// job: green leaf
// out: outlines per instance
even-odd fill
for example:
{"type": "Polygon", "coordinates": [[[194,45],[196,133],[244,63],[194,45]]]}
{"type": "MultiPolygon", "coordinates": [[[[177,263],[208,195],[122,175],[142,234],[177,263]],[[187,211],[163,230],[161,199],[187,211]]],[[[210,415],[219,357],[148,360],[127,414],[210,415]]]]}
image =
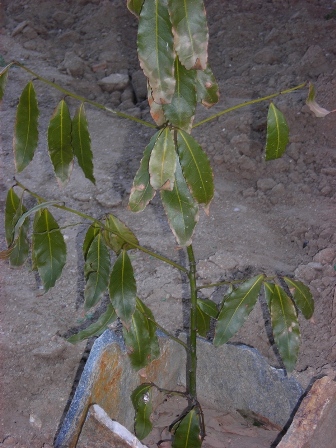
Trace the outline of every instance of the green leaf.
{"type": "Polygon", "coordinates": [[[159,349],[158,340],[156,334],[156,328],[157,328],[154,322],[154,317],[152,312],[141,300],[137,296],[136,301],[136,305],[137,309],[146,317],[145,327],[146,326],[149,335],[152,339],[153,345],[153,347],[156,346],[155,351],[158,350],[158,352],[153,356],[157,357],[159,353],[159,349]]]}
{"type": "Polygon", "coordinates": [[[174,186],[173,191],[165,191],[161,190],[161,198],[168,220],[171,229],[176,238],[179,245],[184,246],[188,246],[191,242],[191,240],[194,230],[199,218],[199,213],[198,204],[196,203],[191,195],[182,173],[181,168],[177,158],[174,186]]]}
{"type": "Polygon", "coordinates": [[[38,117],[39,113],[37,101],[33,83],[29,82],[24,89],[21,95],[17,109],[13,145],[14,147],[15,163],[17,171],[20,172],[30,163],[33,158],[38,142],[38,117]]]}
{"type": "Polygon", "coordinates": [[[153,0],[144,2],[140,15],[138,29],[138,38],[137,40],[139,61],[142,68],[149,81],[152,91],[154,101],[158,104],[165,104],[171,102],[175,89],[174,66],[174,59],[173,38],[170,19],[167,4],[167,0],[153,0]]]}
{"type": "Polygon", "coordinates": [[[210,108],[219,101],[219,89],[218,84],[216,80],[210,67],[208,66],[203,70],[197,70],[196,86],[197,96],[198,101],[202,103],[206,108],[210,108]]]}
{"type": "Polygon", "coordinates": [[[85,110],[83,102],[77,110],[73,119],[72,126],[72,143],[73,151],[84,174],[86,178],[90,180],[95,185],[95,180],[93,172],[93,156],[91,148],[91,140],[88,128],[88,125],[85,110]]]}
{"type": "MultiPolygon", "coordinates": [[[[32,254],[31,252],[32,260],[32,271],[38,271],[37,265],[35,257],[34,242],[34,240],[32,240],[32,254]]],[[[35,213],[33,221],[33,228],[35,228],[37,222],[41,215],[41,209],[40,209],[35,212],[35,213]]]]}
{"type": "Polygon", "coordinates": [[[54,286],[56,281],[60,276],[66,261],[66,247],[63,236],[57,223],[50,212],[46,209],[43,209],[39,218],[34,224],[33,235],[33,247],[34,253],[33,257],[36,263],[38,271],[44,286],[45,291],[47,291],[54,286]]]}
{"type": "Polygon", "coordinates": [[[148,349],[148,353],[147,357],[148,361],[147,364],[153,360],[159,357],[160,353],[160,348],[156,332],[157,328],[154,322],[155,320],[152,312],[138,297],[136,300],[136,307],[139,312],[145,317],[144,324],[146,328],[148,333],[148,343],[147,341],[148,349]]]}
{"type": "Polygon", "coordinates": [[[148,365],[154,359],[158,357],[160,352],[155,332],[152,332],[152,326],[148,326],[148,319],[146,316],[149,310],[147,309],[145,316],[141,310],[140,311],[138,305],[131,318],[131,324],[129,329],[123,328],[123,333],[129,356],[132,366],[137,370],[138,370],[148,365]]]}
{"type": "Polygon", "coordinates": [[[14,240],[13,241],[15,225],[20,218],[26,211],[26,209],[21,198],[17,196],[13,188],[8,191],[6,202],[5,213],[5,231],[7,244],[10,249],[9,256],[9,261],[12,266],[20,266],[24,263],[28,256],[29,248],[29,244],[27,235],[29,228],[29,219],[25,218],[22,223],[14,240]]]}
{"type": "Polygon", "coordinates": [[[2,69],[0,73],[0,101],[2,101],[4,94],[5,88],[7,83],[8,77],[9,68],[11,64],[9,64],[9,65],[2,69]]]}
{"type": "Polygon", "coordinates": [[[174,181],[176,165],[176,154],[174,141],[172,133],[169,128],[165,128],[160,133],[155,143],[150,156],[149,163],[150,185],[155,189],[172,190],[174,185],[174,181]]]}
{"type": "Polygon", "coordinates": [[[261,274],[248,280],[241,284],[226,297],[224,297],[224,302],[218,318],[214,341],[214,345],[217,346],[224,344],[241,328],[256,303],[264,277],[265,275],[261,274]]]}
{"type": "Polygon", "coordinates": [[[74,344],[81,341],[89,338],[93,336],[98,336],[102,334],[109,324],[110,324],[116,320],[117,316],[113,307],[111,304],[108,304],[107,309],[99,318],[98,320],[85,329],[76,334],[69,337],[67,341],[74,344]]]}
{"type": "Polygon", "coordinates": [[[300,333],[297,316],[294,304],[290,298],[280,286],[275,285],[271,303],[271,318],[274,340],[276,344],[287,371],[291,372],[294,368],[298,357],[300,341],[300,333]]]}
{"type": "Polygon", "coordinates": [[[210,326],[210,316],[205,313],[200,307],[198,303],[197,304],[196,312],[197,326],[197,332],[200,336],[205,337],[206,337],[208,332],[209,332],[210,326]]]}
{"type": "Polygon", "coordinates": [[[84,296],[85,302],[84,306],[86,310],[90,309],[97,304],[105,292],[109,284],[110,264],[110,254],[103,240],[101,232],[99,232],[93,240],[88,250],[84,268],[84,272],[86,280],[86,284],[84,292],[84,296]]]}
{"type": "Polygon", "coordinates": [[[127,0],[127,7],[131,13],[132,13],[138,17],[139,17],[144,1],[145,0],[127,0]]]}
{"type": "Polygon", "coordinates": [[[198,297],[197,302],[197,303],[200,308],[204,313],[213,318],[217,319],[219,313],[218,308],[216,303],[209,299],[199,299],[198,297]]]}
{"type": "Polygon", "coordinates": [[[61,100],[54,112],[49,124],[48,131],[48,146],[50,158],[58,181],[62,184],[66,183],[69,179],[73,163],[73,157],[71,129],[71,119],[68,107],[64,100],[61,100]]]}
{"type": "Polygon", "coordinates": [[[309,288],[305,284],[300,281],[291,279],[285,276],[284,279],[289,288],[291,294],[295,303],[306,319],[310,319],[314,312],[314,301],[311,293],[309,288]]]}
{"type": "Polygon", "coordinates": [[[151,391],[152,385],[144,383],[137,387],[133,392],[131,398],[135,411],[135,433],[137,437],[141,440],[145,438],[152,430],[152,424],[150,418],[152,412],[152,408],[151,391]]]}
{"type": "Polygon", "coordinates": [[[173,0],[168,1],[171,20],[173,27],[174,41],[175,49],[181,62],[188,70],[194,68],[198,70],[204,70],[207,64],[208,50],[208,30],[204,5],[202,0],[183,0],[179,1],[173,0]]]}
{"type": "Polygon", "coordinates": [[[145,149],[143,157],[140,163],[140,166],[135,176],[132,187],[129,200],[129,206],[130,210],[134,212],[138,212],[143,211],[149,202],[155,195],[155,191],[150,183],[149,166],[149,161],[151,154],[152,150],[159,135],[160,131],[159,131],[155,134],[154,134],[149,143],[145,149]]]}
{"type": "Polygon", "coordinates": [[[194,117],[197,101],[195,85],[196,81],[196,70],[188,70],[182,65],[176,56],[175,63],[175,75],[176,83],[174,95],[170,104],[163,105],[164,114],[167,120],[174,126],[189,132],[191,131],[192,124],[194,117]]]}
{"type": "Polygon", "coordinates": [[[98,223],[94,222],[88,229],[85,236],[82,249],[83,251],[84,260],[88,259],[87,258],[88,251],[94,239],[98,234],[100,232],[101,226],[98,225],[98,223]]]}
{"type": "Polygon", "coordinates": [[[176,426],[173,438],[172,448],[200,448],[202,444],[200,433],[200,420],[198,415],[195,409],[191,409],[187,414],[176,426]]]}
{"type": "Polygon", "coordinates": [[[159,104],[154,101],[153,92],[153,91],[148,81],[147,85],[148,89],[147,88],[148,94],[147,93],[148,98],[148,102],[150,109],[150,113],[157,126],[161,126],[167,121],[165,116],[164,114],[163,105],[159,104]]]}
{"type": "Polygon", "coordinates": [[[264,287],[265,299],[268,306],[269,310],[271,309],[271,303],[274,292],[274,290],[275,284],[273,283],[268,282],[264,282],[264,287]]]}
{"type": "Polygon", "coordinates": [[[177,147],[180,161],[184,177],[194,198],[199,204],[203,204],[207,209],[213,197],[214,193],[213,175],[209,160],[206,154],[192,136],[182,130],[177,130],[177,147]]]}
{"type": "Polygon", "coordinates": [[[16,239],[19,233],[20,229],[27,217],[47,207],[52,205],[59,204],[59,201],[48,201],[46,202],[40,203],[35,206],[24,213],[23,213],[17,221],[14,228],[14,235],[13,239],[16,239]]]}
{"type": "Polygon", "coordinates": [[[109,214],[106,218],[103,233],[104,239],[107,245],[118,255],[123,248],[125,250],[134,249],[133,245],[127,242],[133,243],[137,245],[139,244],[138,240],[132,231],[121,221],[113,215],[109,214]],[[117,231],[117,234],[113,233],[117,231]]]}
{"type": "Polygon", "coordinates": [[[136,285],[132,265],[126,250],[123,250],[118,257],[113,267],[110,278],[109,290],[111,302],[123,324],[128,327],[135,309],[136,299],[136,285]]]}
{"type": "Polygon", "coordinates": [[[267,119],[267,126],[266,149],[266,160],[273,160],[281,157],[285,151],[287,145],[289,140],[289,129],[285,118],[281,111],[276,108],[273,103],[270,103],[267,119]]]}

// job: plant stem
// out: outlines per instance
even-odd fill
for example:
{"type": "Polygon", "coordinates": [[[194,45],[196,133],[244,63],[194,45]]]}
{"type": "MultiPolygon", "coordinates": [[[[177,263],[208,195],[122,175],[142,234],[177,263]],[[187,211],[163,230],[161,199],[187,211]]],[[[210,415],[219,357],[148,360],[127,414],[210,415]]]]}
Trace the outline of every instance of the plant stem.
{"type": "MultiPolygon", "coordinates": [[[[56,203],[52,203],[51,206],[68,212],[76,215],[95,223],[100,227],[105,230],[109,231],[114,234],[120,237],[134,248],[139,250],[155,258],[160,260],[185,273],[188,273],[188,270],[183,266],[177,263],[172,260],[158,254],[148,249],[129,240],[125,236],[121,234],[116,231],[111,232],[111,230],[106,228],[99,220],[91,216],[74,209],[56,203]]],[[[21,188],[42,203],[47,201],[42,197],[26,188],[22,183],[15,179],[15,185],[21,188]]]]}
{"type": "Polygon", "coordinates": [[[78,95],[43,77],[34,72],[20,63],[16,61],[12,62],[14,63],[9,64],[6,68],[12,66],[10,65],[15,65],[21,68],[33,76],[40,81],[58,90],[64,94],[84,103],[87,103],[99,109],[101,109],[114,114],[121,118],[128,119],[134,121],[143,125],[149,127],[156,129],[158,127],[151,123],[128,114],[118,111],[109,108],[97,102],[88,99],[82,96],[78,95]]]}
{"type": "Polygon", "coordinates": [[[197,300],[196,277],[196,264],[192,245],[187,246],[187,251],[189,262],[189,273],[188,273],[190,288],[190,314],[189,343],[189,352],[187,352],[187,390],[191,403],[197,403],[197,386],[196,382],[197,364],[197,345],[196,347],[197,339],[197,300]]]}
{"type": "Polygon", "coordinates": [[[289,93],[293,91],[298,90],[305,87],[307,83],[306,82],[292,88],[281,91],[270,95],[241,103],[237,105],[224,110],[217,113],[193,125],[193,129],[223,115],[230,112],[246,106],[251,105],[271,99],[281,95],[289,93]]]}

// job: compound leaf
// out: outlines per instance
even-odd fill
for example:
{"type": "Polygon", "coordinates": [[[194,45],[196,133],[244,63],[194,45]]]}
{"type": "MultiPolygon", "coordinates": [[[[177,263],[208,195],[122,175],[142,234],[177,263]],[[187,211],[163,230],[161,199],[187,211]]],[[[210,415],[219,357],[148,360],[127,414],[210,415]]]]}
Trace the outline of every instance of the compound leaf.
{"type": "Polygon", "coordinates": [[[44,286],[45,291],[47,291],[54,286],[56,281],[60,276],[66,261],[66,247],[63,236],[56,221],[47,209],[43,209],[40,214],[40,217],[34,222],[33,237],[33,247],[34,253],[33,258],[44,286]]]}
{"type": "Polygon", "coordinates": [[[95,185],[95,180],[93,172],[93,156],[91,148],[91,141],[85,110],[83,102],[78,108],[73,119],[72,124],[72,145],[73,151],[84,174],[86,178],[90,180],[95,185]]]}
{"type": "Polygon", "coordinates": [[[145,0],[127,0],[127,7],[131,13],[132,13],[138,17],[139,17],[144,1],[145,0]]]}
{"type": "Polygon", "coordinates": [[[164,114],[167,120],[174,126],[189,132],[191,131],[192,124],[194,117],[197,101],[196,90],[195,86],[196,80],[196,70],[188,70],[182,65],[176,56],[175,63],[175,75],[176,83],[174,95],[170,104],[163,105],[164,114]]]}
{"type": "Polygon", "coordinates": [[[86,280],[84,295],[85,302],[84,306],[86,310],[90,309],[97,304],[105,292],[109,284],[110,262],[110,254],[103,240],[101,232],[99,232],[94,238],[87,252],[84,268],[84,273],[86,280]]]}
{"type": "Polygon", "coordinates": [[[152,412],[152,408],[151,391],[152,385],[144,383],[137,387],[133,392],[131,396],[132,403],[135,410],[135,433],[137,437],[141,440],[145,438],[152,430],[152,423],[150,417],[152,412]]]}
{"type": "Polygon", "coordinates": [[[28,256],[29,248],[29,244],[27,235],[29,228],[29,221],[28,217],[24,219],[14,240],[14,230],[17,223],[21,216],[27,211],[23,204],[22,199],[17,196],[13,188],[11,188],[8,192],[6,200],[5,215],[5,231],[7,244],[10,250],[8,253],[11,266],[20,266],[24,263],[28,256]]]}
{"type": "Polygon", "coordinates": [[[106,311],[100,316],[98,320],[85,329],[76,334],[73,335],[68,338],[67,337],[67,341],[73,344],[89,338],[93,336],[97,336],[101,335],[106,328],[110,324],[116,320],[117,316],[113,307],[111,304],[108,304],[106,311]]]}
{"type": "Polygon", "coordinates": [[[203,104],[206,108],[210,108],[219,101],[219,89],[218,84],[216,80],[210,67],[208,66],[203,70],[197,70],[196,75],[196,82],[197,100],[203,104]]]}
{"type": "Polygon", "coordinates": [[[127,250],[134,248],[134,246],[129,243],[139,244],[138,240],[132,231],[121,221],[113,215],[109,214],[106,218],[105,223],[103,234],[106,244],[118,255],[122,249],[127,250]]]}
{"type": "Polygon", "coordinates": [[[169,11],[171,18],[175,49],[181,62],[188,70],[193,68],[195,69],[202,70],[206,69],[208,53],[208,30],[204,5],[202,0],[183,0],[179,1],[173,0],[168,0],[169,11]]]}
{"type": "Polygon", "coordinates": [[[155,143],[152,150],[149,161],[149,170],[151,186],[155,189],[172,190],[174,185],[175,172],[176,166],[176,154],[174,141],[172,133],[168,127],[162,130],[155,143]]]}
{"type": "Polygon", "coordinates": [[[275,107],[276,106],[272,103],[270,103],[267,119],[267,126],[266,149],[266,160],[273,160],[281,157],[285,151],[287,145],[289,140],[289,130],[288,125],[284,116],[280,110],[275,107]]]}
{"type": "Polygon", "coordinates": [[[111,302],[123,324],[128,327],[131,321],[132,316],[134,312],[136,301],[136,283],[131,262],[126,250],[122,250],[122,251],[115,262],[110,276],[109,289],[111,302]]]}
{"type": "Polygon", "coordinates": [[[185,180],[195,200],[200,204],[204,205],[207,209],[214,195],[214,190],[213,175],[209,160],[206,154],[192,136],[182,130],[177,130],[177,146],[180,162],[185,180]]]}
{"type": "Polygon", "coordinates": [[[222,308],[218,317],[214,341],[214,345],[217,346],[224,344],[241,328],[256,303],[264,277],[265,276],[261,274],[242,283],[227,296],[224,300],[222,308]]]}
{"type": "Polygon", "coordinates": [[[184,246],[189,245],[197,222],[199,218],[199,213],[198,204],[196,203],[191,195],[183,175],[181,167],[177,158],[174,185],[173,191],[165,191],[161,190],[161,198],[168,220],[171,229],[176,238],[179,245],[184,246]]]}
{"type": "Polygon", "coordinates": [[[138,28],[138,37],[137,41],[139,62],[142,68],[149,81],[152,91],[153,100],[158,104],[165,104],[171,102],[175,89],[174,66],[174,61],[175,57],[173,45],[173,38],[170,19],[167,4],[167,0],[152,0],[150,1],[145,1],[141,10],[138,28]]]}
{"type": "Polygon", "coordinates": [[[202,444],[200,433],[200,420],[198,415],[195,409],[191,409],[183,419],[175,426],[173,439],[172,448],[200,448],[202,444]]]}
{"type": "Polygon", "coordinates": [[[140,166],[135,176],[132,187],[129,200],[129,207],[131,211],[135,212],[139,212],[145,209],[150,200],[152,200],[155,195],[155,191],[150,183],[149,166],[149,161],[151,154],[152,150],[159,135],[160,131],[154,134],[149,143],[145,149],[143,157],[140,163],[140,166]]]}
{"type": "Polygon", "coordinates": [[[68,107],[64,100],[61,100],[55,110],[48,127],[48,148],[50,157],[55,173],[57,179],[61,185],[67,182],[69,179],[73,163],[72,137],[71,132],[71,119],[68,107]]]}
{"type": "Polygon", "coordinates": [[[287,277],[283,277],[293,297],[295,303],[306,319],[310,319],[314,312],[314,301],[311,293],[309,289],[305,284],[300,281],[291,279],[287,277]]]}
{"type": "Polygon", "coordinates": [[[297,316],[294,304],[292,300],[280,286],[275,285],[271,303],[271,320],[273,331],[274,340],[277,346],[282,359],[287,370],[290,372],[294,369],[297,359],[299,351],[300,339],[300,333],[297,316]]]}
{"type": "Polygon", "coordinates": [[[13,143],[14,149],[15,163],[17,171],[20,172],[30,163],[33,158],[38,142],[38,117],[39,113],[37,101],[33,83],[29,82],[22,92],[17,109],[13,143]]]}

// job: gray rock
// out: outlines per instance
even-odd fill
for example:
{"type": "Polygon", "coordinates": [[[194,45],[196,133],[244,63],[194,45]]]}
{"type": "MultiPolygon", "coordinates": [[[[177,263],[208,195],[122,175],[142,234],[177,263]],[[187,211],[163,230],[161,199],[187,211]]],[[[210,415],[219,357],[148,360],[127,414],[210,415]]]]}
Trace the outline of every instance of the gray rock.
{"type": "Polygon", "coordinates": [[[256,53],[253,59],[255,63],[260,64],[273,64],[279,61],[279,57],[278,56],[279,52],[279,48],[275,48],[265,47],[256,53]]]}
{"type": "Polygon", "coordinates": [[[104,207],[108,208],[111,207],[115,207],[121,204],[122,200],[121,196],[118,192],[111,190],[110,191],[106,191],[97,195],[96,195],[95,199],[104,207]]]}
{"type": "Polygon", "coordinates": [[[12,37],[14,37],[21,33],[24,29],[26,27],[30,24],[29,23],[28,21],[23,21],[16,26],[12,32],[12,37]]]}
{"type": "Polygon", "coordinates": [[[258,189],[264,192],[272,189],[276,184],[275,180],[271,178],[262,178],[257,181],[257,185],[258,189]]]}
{"type": "Polygon", "coordinates": [[[326,248],[318,252],[314,257],[314,261],[322,264],[323,265],[332,263],[336,256],[336,249],[329,247],[331,248],[326,248]]]}
{"type": "Polygon", "coordinates": [[[81,78],[83,75],[86,67],[84,61],[72,51],[68,51],[70,52],[66,52],[64,60],[62,65],[64,69],[65,69],[67,73],[76,78],[81,78]]]}
{"type": "Polygon", "coordinates": [[[312,77],[320,75],[325,71],[329,70],[329,64],[324,51],[319,45],[313,45],[308,48],[305,54],[302,58],[299,65],[298,72],[301,75],[308,75],[312,77]]]}
{"type": "Polygon", "coordinates": [[[139,103],[147,99],[147,80],[142,70],[136,70],[132,75],[132,84],[133,88],[136,98],[137,102],[139,103]]]}
{"type": "Polygon", "coordinates": [[[101,79],[98,83],[102,89],[102,90],[110,93],[116,91],[120,91],[125,90],[129,83],[129,78],[128,74],[119,73],[115,73],[101,79]]]}

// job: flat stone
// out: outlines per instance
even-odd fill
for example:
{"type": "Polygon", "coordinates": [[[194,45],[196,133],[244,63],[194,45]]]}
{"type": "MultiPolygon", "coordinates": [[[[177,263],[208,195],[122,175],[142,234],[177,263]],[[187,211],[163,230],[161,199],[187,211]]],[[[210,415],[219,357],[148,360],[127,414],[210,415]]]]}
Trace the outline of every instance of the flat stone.
{"type": "Polygon", "coordinates": [[[90,405],[94,403],[99,404],[110,417],[123,425],[129,430],[133,430],[134,412],[130,394],[141,382],[153,382],[160,387],[174,389],[179,382],[182,360],[184,356],[184,349],[178,344],[165,338],[160,338],[161,357],[155,360],[147,367],[137,372],[131,366],[122,337],[118,336],[111,331],[107,330],[95,341],[70,407],[55,441],[54,448],[75,448],[90,405]]]}
{"type": "Polygon", "coordinates": [[[121,91],[125,89],[128,85],[129,83],[129,78],[128,74],[116,73],[115,73],[101,79],[98,83],[102,89],[102,90],[110,93],[116,91],[121,91]]]}
{"type": "MultiPolygon", "coordinates": [[[[94,343],[73,400],[55,442],[55,448],[74,448],[91,404],[96,403],[106,412],[109,417],[123,425],[129,430],[133,430],[134,412],[130,397],[131,392],[142,382],[152,382],[165,389],[174,390],[179,385],[185,385],[185,350],[181,345],[165,337],[160,337],[161,356],[148,366],[137,372],[132,368],[122,338],[108,330],[94,343]]],[[[303,391],[299,383],[294,378],[288,378],[283,370],[271,367],[258,351],[244,345],[225,344],[217,348],[209,342],[198,339],[198,397],[205,405],[209,404],[214,409],[223,411],[240,410],[244,412],[251,411],[266,418],[270,423],[283,427],[288,420],[303,391]]],[[[153,409],[159,404],[159,395],[153,393],[153,409]]]]}
{"type": "Polygon", "coordinates": [[[288,431],[277,446],[279,448],[324,448],[335,446],[336,432],[336,428],[335,424],[336,418],[336,382],[330,377],[326,376],[315,381],[311,389],[303,400],[288,431]]]}
{"type": "Polygon", "coordinates": [[[90,408],[79,439],[76,448],[126,448],[147,448],[134,435],[118,422],[111,420],[104,410],[98,405],[92,405],[90,408]]]}

